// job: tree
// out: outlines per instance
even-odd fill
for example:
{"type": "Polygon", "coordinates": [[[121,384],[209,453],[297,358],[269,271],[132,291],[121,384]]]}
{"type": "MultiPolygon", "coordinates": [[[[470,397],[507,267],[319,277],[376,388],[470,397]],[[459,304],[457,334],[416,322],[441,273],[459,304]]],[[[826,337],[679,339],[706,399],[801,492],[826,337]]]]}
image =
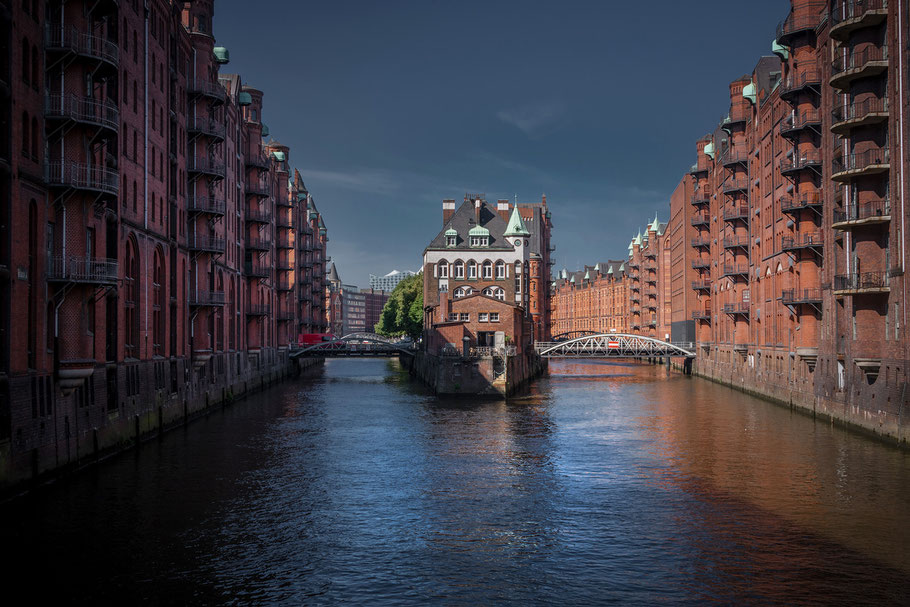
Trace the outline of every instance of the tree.
{"type": "Polygon", "coordinates": [[[421,273],[407,278],[401,281],[392,292],[382,311],[380,322],[376,324],[374,329],[377,334],[388,336],[397,336],[406,335],[416,340],[421,334],[423,327],[423,277],[421,273]]]}

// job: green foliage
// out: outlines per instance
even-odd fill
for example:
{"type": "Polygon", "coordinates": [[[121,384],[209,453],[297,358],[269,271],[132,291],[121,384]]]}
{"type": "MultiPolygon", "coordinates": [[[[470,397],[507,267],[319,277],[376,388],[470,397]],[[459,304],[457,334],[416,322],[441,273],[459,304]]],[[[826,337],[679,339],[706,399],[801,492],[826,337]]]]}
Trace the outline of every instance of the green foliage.
{"type": "Polygon", "coordinates": [[[374,331],[379,334],[392,337],[406,335],[416,340],[420,336],[423,326],[423,277],[421,273],[407,278],[401,281],[392,292],[383,309],[380,320],[376,325],[374,331]]]}

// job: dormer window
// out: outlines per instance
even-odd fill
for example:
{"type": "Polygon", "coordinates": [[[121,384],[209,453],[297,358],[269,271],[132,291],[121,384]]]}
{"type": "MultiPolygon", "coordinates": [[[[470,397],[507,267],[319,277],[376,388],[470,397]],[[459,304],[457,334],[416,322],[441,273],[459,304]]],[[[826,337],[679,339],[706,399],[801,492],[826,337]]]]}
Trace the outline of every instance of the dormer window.
{"type": "Polygon", "coordinates": [[[448,247],[452,247],[456,246],[457,242],[457,237],[455,236],[447,236],[446,239],[446,246],[448,247]]]}
{"type": "Polygon", "coordinates": [[[485,236],[481,237],[471,236],[470,247],[489,247],[489,238],[485,236]]]}

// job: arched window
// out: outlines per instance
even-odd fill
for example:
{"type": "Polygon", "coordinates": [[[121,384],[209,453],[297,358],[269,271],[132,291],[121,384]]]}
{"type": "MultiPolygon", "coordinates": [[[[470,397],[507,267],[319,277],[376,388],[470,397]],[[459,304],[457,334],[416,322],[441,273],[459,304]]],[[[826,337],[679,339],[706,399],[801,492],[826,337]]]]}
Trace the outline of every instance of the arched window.
{"type": "Polygon", "coordinates": [[[127,241],[125,255],[126,263],[124,281],[125,344],[125,356],[135,358],[139,358],[139,333],[140,303],[139,295],[140,263],[138,249],[134,239],[130,237],[127,241]]]}
{"type": "Polygon", "coordinates": [[[505,279],[505,266],[504,262],[500,260],[496,262],[495,267],[495,279],[505,279]]]}
{"type": "Polygon", "coordinates": [[[30,45],[27,38],[23,38],[22,42],[21,53],[22,75],[22,80],[26,85],[30,84],[29,80],[31,73],[29,62],[30,54],[30,45]]]}
{"type": "Polygon", "coordinates": [[[165,320],[163,315],[165,307],[165,289],[164,285],[165,277],[165,269],[163,252],[159,246],[155,252],[154,268],[153,275],[153,305],[152,309],[153,319],[153,353],[156,355],[163,355],[165,338],[165,320]]]}
{"type": "Polygon", "coordinates": [[[491,261],[488,260],[483,263],[482,268],[482,278],[487,279],[491,279],[493,276],[493,265],[491,261]]]}
{"type": "Polygon", "coordinates": [[[472,260],[469,260],[468,265],[468,279],[476,279],[478,276],[478,267],[476,261],[472,260]]]}
{"type": "Polygon", "coordinates": [[[454,292],[454,298],[461,298],[472,294],[474,290],[470,287],[458,287],[454,292]]]}
{"type": "Polygon", "coordinates": [[[454,265],[455,279],[463,279],[465,276],[465,269],[463,261],[457,260],[454,265]]]}
{"type": "Polygon", "coordinates": [[[498,287],[488,287],[483,290],[482,294],[486,296],[495,298],[501,301],[505,299],[505,292],[502,288],[498,287]]]}
{"type": "Polygon", "coordinates": [[[22,117],[22,153],[28,157],[29,152],[30,132],[30,122],[28,112],[24,111],[22,117]]]}
{"type": "Polygon", "coordinates": [[[438,278],[444,278],[442,279],[448,278],[448,261],[443,259],[438,261],[436,265],[437,273],[438,278]]]}

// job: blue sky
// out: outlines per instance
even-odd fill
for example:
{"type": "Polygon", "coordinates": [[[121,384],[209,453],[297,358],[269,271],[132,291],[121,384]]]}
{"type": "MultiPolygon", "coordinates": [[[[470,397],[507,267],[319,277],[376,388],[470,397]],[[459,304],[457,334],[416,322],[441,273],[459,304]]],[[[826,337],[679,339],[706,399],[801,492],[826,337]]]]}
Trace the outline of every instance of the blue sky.
{"type": "Polygon", "coordinates": [[[553,214],[557,269],[624,255],[631,236],[658,212],[666,220],[670,194],[695,157],[695,140],[712,129],[728,109],[728,82],[751,71],[760,56],[768,54],[777,23],[787,16],[788,0],[601,2],[472,1],[260,2],[261,12],[251,12],[249,1],[217,0],[215,24],[217,43],[229,48],[232,62],[221,71],[241,73],[245,83],[264,90],[264,119],[275,138],[291,148],[290,163],[300,170],[328,225],[330,252],[344,281],[366,287],[369,274],[419,268],[423,249],[441,227],[441,199],[462,199],[465,192],[484,192],[489,200],[501,198],[535,201],[545,192],[553,214]]]}

